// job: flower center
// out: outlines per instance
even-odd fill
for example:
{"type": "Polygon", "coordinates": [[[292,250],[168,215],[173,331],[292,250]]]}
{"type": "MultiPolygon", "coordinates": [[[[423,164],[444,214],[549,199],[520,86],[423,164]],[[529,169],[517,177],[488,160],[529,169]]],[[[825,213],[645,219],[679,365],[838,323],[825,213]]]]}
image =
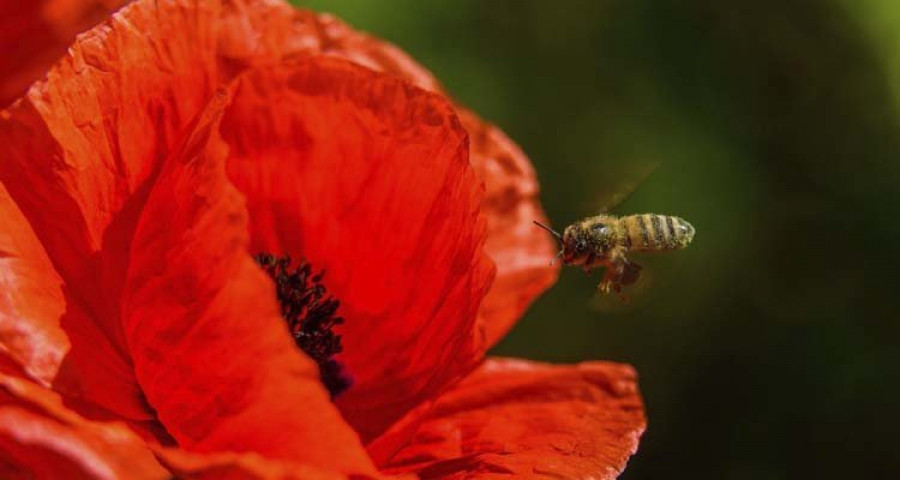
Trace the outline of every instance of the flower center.
{"type": "Polygon", "coordinates": [[[344,323],[344,319],[336,315],[340,302],[328,294],[322,282],[325,272],[312,273],[312,266],[303,259],[295,269],[289,256],[278,257],[264,252],[253,257],[275,283],[282,316],[287,323],[296,345],[318,364],[321,380],[330,393],[332,399],[345,390],[351,385],[351,381],[344,371],[343,366],[332,357],[342,351],[341,337],[331,330],[336,326],[344,323]]]}

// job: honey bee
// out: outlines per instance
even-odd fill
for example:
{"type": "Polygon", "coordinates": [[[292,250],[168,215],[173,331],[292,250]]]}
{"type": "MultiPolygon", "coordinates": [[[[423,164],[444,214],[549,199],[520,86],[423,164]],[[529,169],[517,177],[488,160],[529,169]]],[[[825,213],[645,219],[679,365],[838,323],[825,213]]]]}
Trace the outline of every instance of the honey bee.
{"type": "Polygon", "coordinates": [[[695,228],[682,218],[674,216],[651,214],[630,215],[621,217],[605,214],[600,214],[569,225],[562,234],[534,220],[535,224],[553,234],[562,247],[556,258],[561,258],[565,265],[580,265],[586,273],[599,266],[605,267],[605,273],[597,288],[602,293],[621,292],[622,287],[635,283],[639,278],[642,267],[626,258],[628,252],[647,252],[676,250],[686,248],[694,238],[695,228]]]}

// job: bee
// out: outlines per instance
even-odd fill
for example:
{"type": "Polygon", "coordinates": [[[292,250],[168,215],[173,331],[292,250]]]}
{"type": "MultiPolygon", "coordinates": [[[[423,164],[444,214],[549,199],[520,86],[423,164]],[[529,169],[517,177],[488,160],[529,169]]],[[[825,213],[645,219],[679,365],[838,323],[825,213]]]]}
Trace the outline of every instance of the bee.
{"type": "Polygon", "coordinates": [[[580,265],[586,273],[599,266],[605,267],[605,274],[597,287],[598,291],[607,294],[613,292],[620,293],[623,286],[631,285],[639,279],[642,267],[627,258],[628,252],[648,252],[678,250],[686,248],[694,238],[695,228],[681,217],[655,214],[644,214],[619,217],[612,215],[602,214],[597,216],[589,217],[566,227],[562,234],[534,220],[534,223],[554,235],[562,248],[554,260],[560,257],[565,265],[580,265]]]}

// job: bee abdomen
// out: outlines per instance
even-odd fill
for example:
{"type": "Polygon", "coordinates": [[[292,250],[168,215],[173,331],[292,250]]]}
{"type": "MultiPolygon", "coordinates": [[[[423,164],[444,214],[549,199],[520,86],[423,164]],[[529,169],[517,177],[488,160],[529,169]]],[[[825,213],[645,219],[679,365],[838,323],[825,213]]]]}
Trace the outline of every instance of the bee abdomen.
{"type": "Polygon", "coordinates": [[[671,250],[684,248],[692,241],[695,231],[692,225],[679,217],[653,214],[630,215],[622,219],[632,250],[644,251],[661,250],[671,250]]]}

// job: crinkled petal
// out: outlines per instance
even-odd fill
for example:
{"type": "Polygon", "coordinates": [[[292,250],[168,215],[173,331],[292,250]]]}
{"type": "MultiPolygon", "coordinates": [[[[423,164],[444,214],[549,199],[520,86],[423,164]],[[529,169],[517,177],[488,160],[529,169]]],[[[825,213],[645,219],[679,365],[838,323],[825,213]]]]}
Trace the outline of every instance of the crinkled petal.
{"type": "Polygon", "coordinates": [[[123,478],[136,479],[163,479],[171,477],[144,445],[141,439],[120,423],[103,423],[87,421],[65,407],[57,394],[23,379],[0,373],[0,478],[85,478],[111,480],[123,478]]]}
{"type": "Polygon", "coordinates": [[[416,472],[422,479],[539,478],[571,478],[614,479],[623,470],[628,459],[636,450],[639,438],[645,427],[645,419],[633,369],[626,365],[596,362],[567,366],[557,366],[512,359],[489,359],[469,377],[439,398],[435,405],[425,413],[412,442],[386,462],[384,467],[387,472],[416,472]]]}
{"type": "Polygon", "coordinates": [[[326,270],[324,284],[341,302],[340,314],[347,322],[341,332],[345,351],[339,357],[354,382],[351,388],[336,399],[344,414],[366,440],[376,435],[408,409],[437,394],[447,384],[468,372],[482,356],[474,336],[475,316],[494,269],[482,250],[484,223],[478,212],[483,190],[467,161],[468,141],[449,103],[439,96],[343,60],[323,56],[306,58],[293,65],[254,71],[241,79],[234,101],[223,120],[223,135],[232,148],[228,174],[247,197],[251,221],[251,250],[307,258],[318,269],[326,270]]]}
{"type": "Polygon", "coordinates": [[[0,108],[4,108],[24,93],[30,84],[42,76],[63,53],[77,34],[100,22],[111,12],[123,4],[126,0],[1,0],[0,5],[0,87],[0,108]]]}
{"type": "MultiPolygon", "coordinates": [[[[120,324],[120,297],[128,263],[130,241],[143,203],[161,162],[182,135],[185,127],[209,99],[217,74],[215,57],[217,8],[215,2],[168,1],[138,2],[124,9],[107,22],[80,36],[64,58],[22,99],[0,114],[0,178],[28,221],[63,283],[66,310],[59,322],[72,344],[52,385],[70,401],[92,406],[136,423],[153,422],[153,413],[146,405],[136,382],[120,324]]],[[[79,406],[80,413],[98,416],[79,406]]]]}
{"type": "Polygon", "coordinates": [[[216,36],[209,19],[196,14],[198,7],[188,8],[178,1],[158,2],[138,2],[126,8],[108,22],[79,37],[70,51],[26,97],[3,113],[0,135],[3,141],[0,160],[0,176],[30,223],[73,294],[82,299],[89,311],[112,325],[125,263],[127,266],[127,242],[149,184],[173,145],[181,139],[185,127],[205,105],[214,89],[216,36]]]}
{"type": "MultiPolygon", "coordinates": [[[[487,239],[484,249],[497,267],[496,278],[481,307],[478,323],[487,349],[503,337],[535,298],[555,282],[560,265],[547,267],[558,249],[553,239],[533,224],[533,220],[548,223],[539,203],[538,181],[530,161],[518,146],[496,127],[461,106],[455,106],[470,140],[470,161],[480,179],[485,182],[486,192],[482,210],[487,220],[487,239]]],[[[305,45],[308,50],[343,57],[372,69],[393,74],[424,89],[441,92],[442,88],[431,73],[394,45],[352,29],[334,17],[301,10],[293,14],[295,19],[285,37],[295,39],[295,44],[305,45]]]]}
{"type": "Polygon", "coordinates": [[[133,240],[129,272],[123,300],[124,329],[140,385],[160,420],[182,448],[200,452],[232,451],[255,452],[269,458],[289,460],[346,473],[370,474],[375,471],[355,433],[343,420],[319,380],[316,365],[297,350],[277,307],[273,284],[248,254],[247,214],[242,195],[229,182],[225,172],[227,148],[218,135],[219,120],[228,98],[222,91],[203,114],[182,146],[171,156],[147,200],[133,240]]]}

